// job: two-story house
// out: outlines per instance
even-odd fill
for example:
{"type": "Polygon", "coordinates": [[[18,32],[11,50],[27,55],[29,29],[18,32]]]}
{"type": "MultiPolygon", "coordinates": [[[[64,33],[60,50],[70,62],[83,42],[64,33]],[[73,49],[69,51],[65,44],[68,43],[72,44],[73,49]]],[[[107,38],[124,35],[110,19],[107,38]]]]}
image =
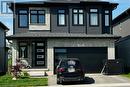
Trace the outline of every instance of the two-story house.
{"type": "Polygon", "coordinates": [[[116,43],[116,54],[117,58],[119,58],[123,60],[125,65],[125,72],[130,72],[130,8],[129,8],[123,12],[118,16],[114,19],[113,20],[113,26],[112,24],[113,28],[113,34],[115,35],[119,35],[123,37],[117,42],[116,43]]]}
{"type": "Polygon", "coordinates": [[[103,60],[115,60],[115,41],[121,37],[112,35],[111,23],[112,21],[112,11],[116,8],[118,4],[117,3],[113,3],[102,1],[92,0],[94,1],[86,0],[47,0],[47,1],[25,2],[18,3],[13,3],[11,4],[11,8],[14,12],[15,13],[14,20],[14,30],[13,28],[14,33],[13,35],[8,37],[8,39],[13,41],[13,65],[17,64],[16,63],[16,58],[23,58],[31,65],[31,69],[36,71],[41,69],[42,70],[48,70],[48,72],[47,73],[51,75],[54,74],[56,66],[59,61],[59,59],[66,58],[79,58],[83,66],[88,73],[98,73],[102,71],[104,65],[103,64],[103,60]],[[15,9],[12,8],[15,6],[15,9]]]}
{"type": "Polygon", "coordinates": [[[6,51],[7,53],[6,48],[6,31],[10,30],[1,22],[0,23],[0,65],[1,63],[0,68],[0,74],[5,74],[7,70],[7,58],[6,51]]]}

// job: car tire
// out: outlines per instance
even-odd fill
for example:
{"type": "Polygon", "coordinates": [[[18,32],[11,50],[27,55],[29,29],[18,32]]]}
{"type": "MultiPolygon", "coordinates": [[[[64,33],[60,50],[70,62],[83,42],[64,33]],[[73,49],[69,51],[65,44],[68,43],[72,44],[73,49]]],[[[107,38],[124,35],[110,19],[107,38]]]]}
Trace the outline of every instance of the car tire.
{"type": "Polygon", "coordinates": [[[60,84],[60,81],[58,77],[57,80],[57,84],[60,84]]]}

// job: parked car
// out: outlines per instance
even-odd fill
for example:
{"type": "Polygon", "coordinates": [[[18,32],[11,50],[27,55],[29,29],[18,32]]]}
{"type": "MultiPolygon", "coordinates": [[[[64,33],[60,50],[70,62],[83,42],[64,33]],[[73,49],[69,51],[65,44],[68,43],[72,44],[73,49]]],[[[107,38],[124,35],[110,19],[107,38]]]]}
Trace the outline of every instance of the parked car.
{"type": "Polygon", "coordinates": [[[78,82],[83,81],[84,81],[84,76],[85,74],[80,62],[79,59],[75,58],[67,58],[65,59],[61,59],[59,63],[59,64],[56,69],[57,75],[57,84],[61,84],[65,82],[76,81],[80,81],[78,82]]]}

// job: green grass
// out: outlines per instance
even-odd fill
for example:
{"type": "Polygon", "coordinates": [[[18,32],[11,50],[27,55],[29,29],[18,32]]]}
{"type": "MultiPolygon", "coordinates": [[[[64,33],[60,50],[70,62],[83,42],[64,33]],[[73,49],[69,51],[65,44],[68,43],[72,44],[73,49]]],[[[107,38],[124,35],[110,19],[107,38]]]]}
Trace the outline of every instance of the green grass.
{"type": "Polygon", "coordinates": [[[121,75],[124,76],[128,78],[130,78],[130,73],[129,74],[125,74],[121,75]]]}
{"type": "Polygon", "coordinates": [[[34,86],[47,86],[48,82],[48,79],[46,78],[22,78],[24,79],[20,78],[16,80],[12,80],[12,77],[9,75],[3,75],[5,76],[0,76],[0,87],[21,87],[34,86]]]}
{"type": "MultiPolygon", "coordinates": [[[[10,73],[7,72],[7,74],[2,76],[0,76],[0,87],[22,87],[35,86],[47,86],[48,84],[48,79],[46,78],[19,78],[16,80],[12,80],[12,76],[8,74],[10,73]]],[[[12,61],[11,57],[8,61],[8,67],[11,66],[12,61]]]]}

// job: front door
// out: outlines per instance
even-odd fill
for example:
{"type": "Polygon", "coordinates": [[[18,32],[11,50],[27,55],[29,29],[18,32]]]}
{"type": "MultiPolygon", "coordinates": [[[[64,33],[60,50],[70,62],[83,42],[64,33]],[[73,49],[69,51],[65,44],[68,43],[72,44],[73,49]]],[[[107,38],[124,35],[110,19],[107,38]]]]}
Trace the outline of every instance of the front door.
{"type": "Polygon", "coordinates": [[[39,67],[37,66],[41,67],[39,66],[45,66],[45,43],[43,42],[36,42],[35,45],[35,67],[39,67]]]}

